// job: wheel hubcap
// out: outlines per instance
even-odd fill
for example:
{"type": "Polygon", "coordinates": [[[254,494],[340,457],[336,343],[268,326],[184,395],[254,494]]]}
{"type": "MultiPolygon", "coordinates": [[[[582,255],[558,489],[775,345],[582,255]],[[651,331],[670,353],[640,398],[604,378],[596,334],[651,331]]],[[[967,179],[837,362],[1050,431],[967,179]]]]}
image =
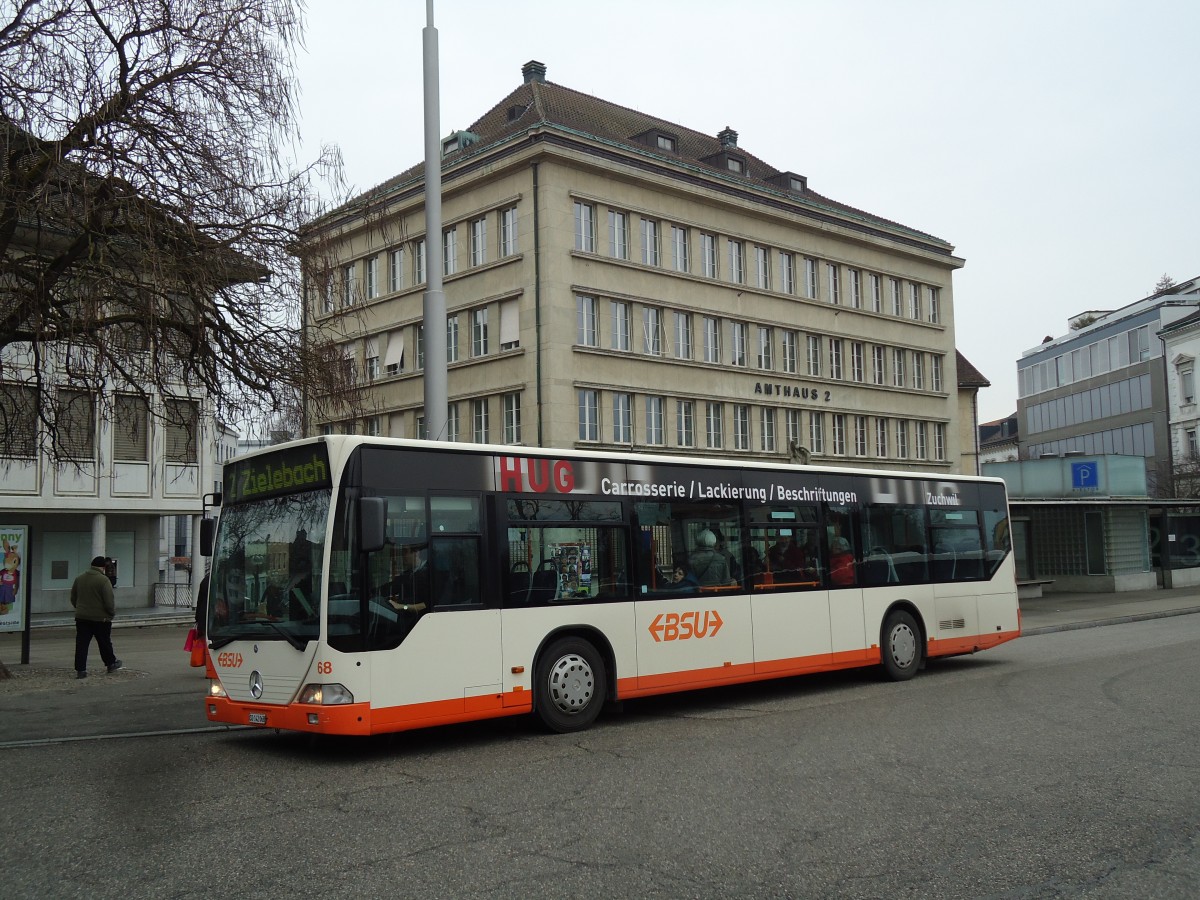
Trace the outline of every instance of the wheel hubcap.
{"type": "Polygon", "coordinates": [[[905,669],[912,665],[916,659],[918,646],[916,635],[908,625],[902,623],[897,625],[892,629],[890,637],[890,649],[893,660],[898,667],[905,669]]]}
{"type": "Polygon", "coordinates": [[[594,693],[594,674],[587,660],[577,654],[570,654],[559,659],[550,669],[548,683],[549,696],[556,707],[564,713],[575,714],[586,708],[594,693]]]}

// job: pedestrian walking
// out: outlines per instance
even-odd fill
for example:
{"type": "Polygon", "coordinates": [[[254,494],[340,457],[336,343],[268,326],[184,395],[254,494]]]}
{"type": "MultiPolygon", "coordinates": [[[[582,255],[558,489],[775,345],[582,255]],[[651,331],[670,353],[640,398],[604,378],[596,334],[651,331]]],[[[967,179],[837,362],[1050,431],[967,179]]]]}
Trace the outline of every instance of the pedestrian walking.
{"type": "Polygon", "coordinates": [[[108,560],[102,556],[96,556],[91,563],[91,568],[77,576],[72,585],[70,599],[75,610],[76,634],[75,668],[77,680],[87,677],[87,660],[92,639],[96,640],[102,659],[109,673],[119,670],[124,664],[115,655],[111,638],[112,621],[115,615],[115,599],[112,585],[106,573],[108,560]]]}

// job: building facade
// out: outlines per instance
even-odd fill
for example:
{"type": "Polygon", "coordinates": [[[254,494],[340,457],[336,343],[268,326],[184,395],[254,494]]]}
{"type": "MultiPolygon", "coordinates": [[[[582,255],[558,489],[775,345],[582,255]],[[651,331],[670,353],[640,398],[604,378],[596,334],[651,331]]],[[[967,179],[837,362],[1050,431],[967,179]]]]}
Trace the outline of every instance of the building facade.
{"type": "Polygon", "coordinates": [[[1151,494],[1160,497],[1165,486],[1156,469],[1169,458],[1170,442],[1167,411],[1167,372],[1159,332],[1165,327],[1195,312],[1200,301],[1200,288],[1195,280],[1169,288],[1114,311],[1094,311],[1074,317],[1068,335],[1049,339],[1024,353],[1018,361],[1018,410],[1021,459],[1034,459],[1046,456],[1114,454],[1145,457],[1151,494]]]}
{"type": "Polygon", "coordinates": [[[740,147],[737,132],[702,133],[547,82],[543,65],[528,63],[522,84],[472,125],[443,142],[443,234],[425,235],[423,166],[404,172],[311,225],[306,238],[306,319],[311,332],[337,342],[357,383],[353,398],[309,398],[308,432],[342,431],[407,437],[424,436],[422,299],[429,253],[443,254],[447,317],[450,440],[783,459],[956,473],[975,448],[964,447],[955,351],[952,273],[964,263],[943,240],[835,202],[809,189],[806,177],[774,168],[740,147]]]}

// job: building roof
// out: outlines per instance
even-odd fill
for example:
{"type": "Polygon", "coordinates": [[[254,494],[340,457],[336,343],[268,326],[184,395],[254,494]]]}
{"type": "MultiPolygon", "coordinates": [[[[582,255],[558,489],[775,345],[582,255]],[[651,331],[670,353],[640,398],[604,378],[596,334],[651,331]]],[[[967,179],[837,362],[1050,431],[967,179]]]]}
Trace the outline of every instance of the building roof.
{"type": "Polygon", "coordinates": [[[960,351],[956,350],[957,383],[959,387],[991,387],[990,381],[975,368],[960,351]]]}
{"type": "MultiPolygon", "coordinates": [[[[524,81],[468,127],[471,144],[444,156],[444,167],[539,128],[547,128],[616,145],[625,150],[632,150],[758,188],[769,190],[814,207],[907,233],[914,238],[937,245],[934,249],[949,254],[954,247],[942,239],[836,201],[807,188],[797,192],[789,188],[795,173],[776,168],[737,145],[738,133],[727,127],[718,135],[705,133],[544,80],[545,66],[532,61],[523,67],[524,81]],[[745,164],[745,174],[731,173],[726,164],[726,155],[738,156],[745,164]],[[658,134],[676,139],[674,152],[660,148],[656,139],[658,134]]],[[[379,197],[423,177],[424,163],[419,163],[354,198],[331,214],[379,197]]]]}

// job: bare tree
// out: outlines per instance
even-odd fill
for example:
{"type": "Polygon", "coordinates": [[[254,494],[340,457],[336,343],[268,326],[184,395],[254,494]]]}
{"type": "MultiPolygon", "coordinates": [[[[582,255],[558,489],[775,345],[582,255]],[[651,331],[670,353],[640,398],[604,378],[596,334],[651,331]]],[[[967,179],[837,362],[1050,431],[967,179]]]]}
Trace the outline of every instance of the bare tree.
{"type": "Polygon", "coordinates": [[[295,253],[300,227],[323,211],[316,195],[321,178],[341,186],[337,150],[302,168],[291,164],[297,142],[295,53],[302,40],[302,0],[0,0],[0,456],[45,454],[57,461],[79,457],[75,437],[131,396],[153,417],[178,415],[163,396],[203,401],[205,412],[232,423],[262,418],[262,410],[279,410],[303,391],[336,396],[343,368],[328,365],[330,348],[303,337],[299,297],[306,263],[295,253]]]}
{"type": "Polygon", "coordinates": [[[262,409],[279,409],[307,378],[323,384],[340,373],[312,360],[328,351],[301,340],[300,304],[301,262],[293,252],[301,225],[321,213],[315,190],[320,177],[340,174],[335,150],[305,168],[288,168],[296,144],[294,54],[302,38],[301,3],[290,0],[0,0],[0,386],[0,430],[61,459],[74,456],[61,424],[122,392],[199,398],[223,421],[243,422],[262,409]],[[91,399],[73,409],[55,390],[65,382],[91,399]]]}
{"type": "Polygon", "coordinates": [[[1175,286],[1176,282],[1169,274],[1165,273],[1158,279],[1154,287],[1154,295],[1170,289],[1175,286]]]}

